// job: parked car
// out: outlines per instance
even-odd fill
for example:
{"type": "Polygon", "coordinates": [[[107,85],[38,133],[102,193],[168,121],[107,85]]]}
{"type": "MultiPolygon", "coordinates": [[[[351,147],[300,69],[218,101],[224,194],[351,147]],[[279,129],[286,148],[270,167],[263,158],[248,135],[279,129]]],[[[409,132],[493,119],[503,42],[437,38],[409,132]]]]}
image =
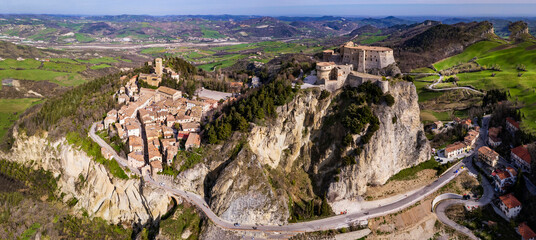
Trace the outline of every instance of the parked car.
{"type": "Polygon", "coordinates": [[[235,223],[234,224],[235,227],[237,227],[241,225],[237,222],[235,223]]]}

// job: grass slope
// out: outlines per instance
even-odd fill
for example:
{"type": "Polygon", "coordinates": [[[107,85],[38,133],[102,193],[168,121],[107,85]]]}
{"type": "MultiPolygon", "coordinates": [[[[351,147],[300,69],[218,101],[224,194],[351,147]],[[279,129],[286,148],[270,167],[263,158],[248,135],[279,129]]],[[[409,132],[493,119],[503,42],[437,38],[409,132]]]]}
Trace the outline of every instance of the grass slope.
{"type": "Polygon", "coordinates": [[[490,66],[496,64],[500,66],[501,71],[493,71],[489,70],[477,72],[463,73],[456,74],[460,78],[459,85],[469,85],[481,90],[500,89],[508,91],[511,95],[510,100],[517,100],[525,104],[521,110],[525,117],[522,122],[522,127],[532,132],[536,131],[536,81],[533,80],[536,78],[536,48],[534,42],[525,42],[517,44],[506,44],[498,42],[483,41],[470,46],[463,53],[446,59],[434,64],[438,70],[442,70],[470,60],[476,58],[476,62],[482,66],[490,66]],[[521,64],[525,66],[526,71],[520,71],[516,68],[521,64]],[[495,76],[491,75],[495,72],[495,76]]]}
{"type": "Polygon", "coordinates": [[[0,139],[3,138],[7,131],[18,118],[21,113],[29,107],[41,101],[40,99],[30,98],[20,98],[18,99],[0,99],[0,139]]]}

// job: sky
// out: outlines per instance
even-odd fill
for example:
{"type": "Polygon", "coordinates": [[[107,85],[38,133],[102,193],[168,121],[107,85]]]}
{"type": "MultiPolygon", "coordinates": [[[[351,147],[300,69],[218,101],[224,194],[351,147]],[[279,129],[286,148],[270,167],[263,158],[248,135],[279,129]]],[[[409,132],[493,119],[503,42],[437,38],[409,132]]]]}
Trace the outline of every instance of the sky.
{"type": "Polygon", "coordinates": [[[282,16],[322,16],[326,15],[347,16],[486,16],[536,16],[536,0],[306,0],[172,0],[0,0],[0,13],[13,14],[50,14],[95,15],[145,14],[150,15],[203,15],[216,14],[282,16]]]}

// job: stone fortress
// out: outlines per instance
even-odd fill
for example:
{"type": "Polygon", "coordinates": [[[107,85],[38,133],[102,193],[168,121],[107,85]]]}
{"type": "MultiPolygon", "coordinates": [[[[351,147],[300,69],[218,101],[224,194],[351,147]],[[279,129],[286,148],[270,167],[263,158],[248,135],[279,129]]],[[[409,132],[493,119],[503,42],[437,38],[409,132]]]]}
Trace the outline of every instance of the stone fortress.
{"type": "Polygon", "coordinates": [[[339,48],[339,54],[332,50],[327,50],[323,51],[323,62],[318,62],[316,66],[317,76],[318,79],[316,84],[323,85],[326,90],[333,91],[341,88],[346,85],[356,87],[364,82],[369,81],[375,82],[384,92],[388,91],[389,85],[387,81],[383,81],[383,76],[368,74],[367,72],[374,70],[385,68],[392,64],[396,64],[394,58],[392,49],[384,47],[364,46],[360,46],[356,45],[352,42],[348,42],[339,48]]]}

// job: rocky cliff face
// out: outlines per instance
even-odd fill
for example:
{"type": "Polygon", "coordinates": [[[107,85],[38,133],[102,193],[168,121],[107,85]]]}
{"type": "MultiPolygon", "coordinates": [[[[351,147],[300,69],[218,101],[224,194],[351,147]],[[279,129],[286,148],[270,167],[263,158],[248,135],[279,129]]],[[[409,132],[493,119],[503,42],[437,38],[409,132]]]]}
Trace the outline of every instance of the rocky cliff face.
{"type": "MultiPolygon", "coordinates": [[[[339,133],[326,134],[321,130],[327,114],[333,111],[330,107],[333,96],[320,100],[320,90],[310,89],[301,93],[291,102],[277,109],[278,118],[262,126],[254,126],[248,136],[247,145],[238,155],[237,159],[228,164],[220,173],[211,191],[211,207],[217,214],[230,221],[268,223],[285,222],[288,217],[288,196],[285,190],[272,187],[267,169],[278,169],[287,175],[296,173],[293,171],[305,171],[314,179],[312,188],[318,189],[327,185],[328,201],[335,201],[345,198],[357,197],[366,191],[367,185],[384,183],[401,169],[409,167],[429,159],[430,148],[419,119],[420,112],[417,101],[418,97],[414,85],[408,82],[391,83],[389,92],[395,99],[395,103],[392,107],[382,104],[373,106],[374,113],[380,120],[380,130],[376,131],[369,143],[364,145],[362,153],[355,157],[357,163],[341,168],[340,181],[335,183],[332,177],[325,177],[337,167],[334,163],[341,160],[336,153],[343,136],[339,133]],[[322,146],[319,154],[317,150],[322,138],[333,138],[327,146],[322,146]]],[[[356,135],[354,140],[360,137],[356,135]]]]}
{"type": "Polygon", "coordinates": [[[165,192],[146,186],[141,186],[140,180],[135,178],[124,180],[113,178],[107,171],[104,166],[92,160],[85,152],[75,149],[64,140],[49,142],[45,136],[35,136],[27,137],[20,134],[15,137],[16,141],[11,153],[4,154],[6,159],[36,168],[42,168],[52,172],[55,177],[59,177],[57,183],[61,192],[65,194],[64,202],[76,197],[78,201],[74,208],[80,211],[87,211],[91,216],[100,217],[115,224],[121,223],[125,224],[134,223],[145,224],[148,220],[157,218],[167,211],[169,200],[165,192]]]}
{"type": "MultiPolygon", "coordinates": [[[[395,104],[391,107],[382,104],[373,106],[374,114],[380,119],[380,128],[373,136],[369,143],[363,146],[363,151],[356,158],[357,164],[343,167],[339,176],[340,182],[329,183],[328,197],[330,201],[335,201],[343,198],[356,197],[364,193],[368,184],[383,184],[393,175],[402,169],[409,167],[429,159],[430,147],[423,130],[419,115],[418,98],[414,85],[407,82],[391,83],[389,92],[395,99],[395,104]]],[[[334,155],[340,141],[327,141],[332,143],[328,146],[322,146],[321,156],[317,156],[316,152],[311,156],[314,148],[318,148],[318,143],[311,140],[330,137],[339,140],[343,136],[334,133],[327,135],[320,128],[326,114],[330,111],[329,106],[331,99],[318,100],[319,91],[311,91],[298,97],[292,102],[278,109],[278,119],[268,126],[257,126],[253,129],[248,141],[252,151],[258,158],[261,163],[269,165],[273,168],[280,166],[290,173],[290,168],[299,157],[307,159],[302,167],[315,178],[322,179],[324,174],[330,170],[332,161],[338,157],[334,155]],[[311,157],[319,160],[311,161],[311,157]]]]}
{"type": "Polygon", "coordinates": [[[417,101],[418,97],[414,85],[407,82],[399,82],[390,86],[390,93],[395,99],[395,104],[391,107],[384,105],[378,105],[374,107],[374,114],[380,119],[380,128],[374,135],[368,144],[365,144],[362,153],[356,157],[357,164],[341,168],[340,181],[331,183],[328,192],[328,200],[334,201],[346,198],[354,198],[365,193],[367,185],[373,185],[384,184],[390,177],[398,172],[402,169],[407,168],[429,159],[431,150],[428,141],[425,136],[422,125],[420,121],[420,112],[417,101]]]}

